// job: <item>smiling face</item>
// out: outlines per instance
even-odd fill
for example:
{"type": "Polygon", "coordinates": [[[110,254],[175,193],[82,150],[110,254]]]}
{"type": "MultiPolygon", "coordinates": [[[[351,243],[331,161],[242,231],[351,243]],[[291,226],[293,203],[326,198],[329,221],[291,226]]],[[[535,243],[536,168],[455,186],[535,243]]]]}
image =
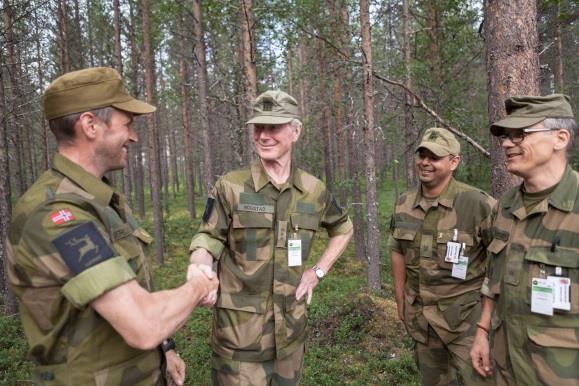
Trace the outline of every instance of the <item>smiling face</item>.
{"type": "Polygon", "coordinates": [[[291,151],[293,143],[299,138],[300,128],[289,123],[278,125],[255,124],[254,128],[253,137],[257,153],[262,160],[266,162],[272,162],[280,161],[286,158],[291,158],[291,151]]]}
{"type": "Polygon", "coordinates": [[[95,163],[98,164],[100,169],[105,172],[121,169],[127,166],[128,148],[129,143],[138,141],[138,136],[133,126],[133,114],[114,109],[108,124],[99,118],[95,126],[98,127],[98,132],[94,150],[95,158],[95,163]]]}
{"type": "MultiPolygon", "coordinates": [[[[505,165],[508,171],[524,179],[526,179],[533,174],[539,174],[543,169],[547,169],[548,165],[554,154],[557,137],[555,136],[556,131],[549,131],[545,132],[536,132],[527,134],[522,142],[515,144],[510,138],[505,138],[501,143],[505,156],[505,165]]],[[[536,129],[542,128],[544,124],[540,123],[529,128],[536,129]]],[[[505,134],[509,134],[510,131],[520,130],[522,129],[505,129],[505,134]]]]}
{"type": "Polygon", "coordinates": [[[416,154],[415,163],[422,189],[424,195],[429,197],[438,196],[448,184],[452,177],[453,171],[457,168],[460,161],[460,156],[456,156],[450,155],[442,157],[437,156],[426,148],[419,148],[416,154]]]}

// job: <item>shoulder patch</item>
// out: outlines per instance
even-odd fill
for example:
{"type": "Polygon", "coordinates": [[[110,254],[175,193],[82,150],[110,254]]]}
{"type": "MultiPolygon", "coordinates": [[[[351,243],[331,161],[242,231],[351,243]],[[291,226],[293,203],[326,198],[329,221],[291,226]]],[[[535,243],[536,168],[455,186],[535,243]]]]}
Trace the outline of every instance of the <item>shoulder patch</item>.
{"type": "Polygon", "coordinates": [[[215,200],[213,197],[209,197],[207,200],[203,216],[203,221],[206,222],[208,221],[211,215],[213,208],[215,200]]]}
{"type": "Polygon", "coordinates": [[[61,224],[75,220],[76,218],[68,208],[64,208],[56,211],[52,213],[51,214],[50,216],[53,223],[57,225],[61,225],[61,224]]]}
{"type": "Polygon", "coordinates": [[[107,242],[99,232],[93,222],[87,222],[60,235],[55,239],[52,242],[73,274],[77,275],[87,269],[114,256],[115,254],[107,242]]]}

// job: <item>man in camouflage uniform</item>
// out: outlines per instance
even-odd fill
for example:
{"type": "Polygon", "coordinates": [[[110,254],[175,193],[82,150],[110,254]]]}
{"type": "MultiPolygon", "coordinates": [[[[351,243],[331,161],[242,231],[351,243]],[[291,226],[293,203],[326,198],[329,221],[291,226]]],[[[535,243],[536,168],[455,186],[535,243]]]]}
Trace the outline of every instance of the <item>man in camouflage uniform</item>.
{"type": "Polygon", "coordinates": [[[506,170],[522,178],[522,184],[506,192],[497,203],[496,217],[493,221],[493,239],[488,249],[490,253],[488,276],[482,289],[484,294],[483,309],[471,355],[474,366],[481,375],[496,374],[498,385],[579,385],[579,174],[568,165],[568,156],[572,152],[575,133],[577,126],[568,97],[560,94],[544,96],[515,96],[506,100],[507,117],[491,126],[491,133],[498,137],[505,155],[506,170]],[[493,365],[489,351],[489,329],[491,337],[493,365]]]}
{"type": "MultiPolygon", "coordinates": [[[[297,385],[300,379],[305,349],[307,306],[311,299],[313,290],[347,246],[352,234],[352,225],[345,211],[339,207],[323,182],[295,166],[291,158],[292,146],[298,139],[302,128],[296,100],[282,91],[267,91],[257,98],[254,105],[254,116],[247,124],[255,124],[253,138],[259,158],[246,168],[230,172],[218,180],[208,200],[201,227],[191,242],[191,262],[211,265],[215,259],[220,283],[214,314],[212,376],[215,385],[297,385]],[[330,237],[328,245],[313,267],[306,267],[315,234],[323,226],[330,237]]],[[[205,303],[210,304],[216,300],[208,296],[205,303]]]]}
{"type": "Polygon", "coordinates": [[[443,128],[432,128],[425,131],[416,153],[416,166],[421,186],[402,195],[397,201],[391,227],[391,259],[398,313],[414,343],[415,359],[424,385],[483,385],[492,383],[473,371],[468,354],[472,343],[481,309],[480,289],[484,278],[486,262],[485,248],[490,242],[490,225],[494,200],[484,192],[454,179],[453,174],[460,162],[460,144],[452,133],[443,128]]]}
{"type": "Polygon", "coordinates": [[[174,349],[174,343],[166,339],[183,325],[190,313],[200,300],[217,287],[217,279],[206,267],[189,267],[190,281],[175,289],[151,293],[150,271],[143,248],[153,240],[135,221],[123,195],[116,193],[103,177],[106,172],[126,167],[128,144],[139,140],[133,126],[133,116],[153,112],[155,107],[132,98],[123,86],[120,75],[112,68],[92,68],[65,74],[51,83],[44,95],[44,111],[59,146],[51,167],[19,200],[15,207],[7,241],[7,275],[10,286],[18,298],[23,328],[30,347],[29,356],[36,366],[32,372],[32,382],[37,385],[111,385],[165,385],[165,377],[162,372],[163,352],[170,381],[180,385],[184,382],[184,364],[174,349]]]}

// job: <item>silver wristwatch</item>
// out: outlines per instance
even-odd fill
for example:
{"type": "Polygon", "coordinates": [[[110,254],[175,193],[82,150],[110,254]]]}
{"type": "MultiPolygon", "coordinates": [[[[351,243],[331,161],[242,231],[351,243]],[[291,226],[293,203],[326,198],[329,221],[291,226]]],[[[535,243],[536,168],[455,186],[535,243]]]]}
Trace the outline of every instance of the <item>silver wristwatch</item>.
{"type": "Polygon", "coordinates": [[[323,269],[322,269],[316,265],[312,267],[312,269],[315,273],[318,279],[319,280],[321,281],[325,276],[326,274],[323,269]]]}

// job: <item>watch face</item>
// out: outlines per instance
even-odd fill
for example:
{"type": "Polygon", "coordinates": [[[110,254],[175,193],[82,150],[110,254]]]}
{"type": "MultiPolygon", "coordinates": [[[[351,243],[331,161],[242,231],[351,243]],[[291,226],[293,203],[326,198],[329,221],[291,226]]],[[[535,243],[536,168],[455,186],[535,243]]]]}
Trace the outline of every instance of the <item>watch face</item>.
{"type": "Polygon", "coordinates": [[[319,268],[315,270],[316,276],[320,279],[324,277],[325,275],[325,273],[319,268]]]}

